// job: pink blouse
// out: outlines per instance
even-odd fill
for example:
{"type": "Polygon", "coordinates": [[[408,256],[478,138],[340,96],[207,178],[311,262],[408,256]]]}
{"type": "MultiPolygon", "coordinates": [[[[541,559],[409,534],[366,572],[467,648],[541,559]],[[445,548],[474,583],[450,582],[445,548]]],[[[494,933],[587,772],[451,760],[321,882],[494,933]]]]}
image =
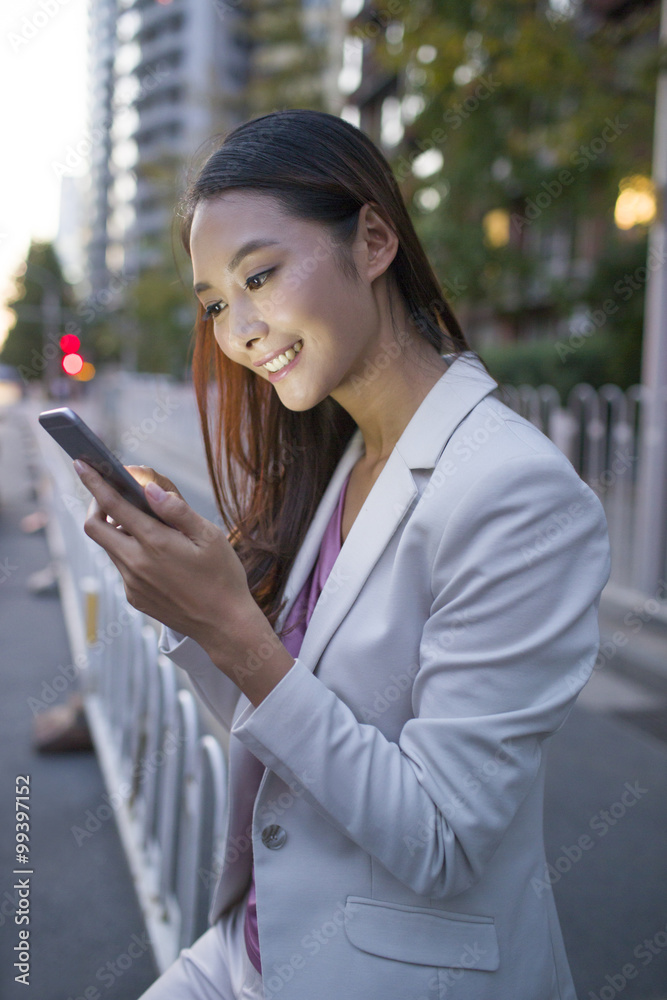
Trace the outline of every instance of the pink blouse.
{"type": "MultiPolygon", "coordinates": [[[[313,611],[342,545],[341,529],[344,500],[351,472],[344,482],[337,506],[324,533],[318,558],[312,570],[287,617],[285,625],[289,626],[298,621],[305,609],[305,619],[284,637],[283,643],[293,657],[298,658],[300,647],[313,611]]],[[[254,874],[254,865],[247,905],[244,926],[244,937],[249,958],[254,967],[261,973],[254,874]]]]}

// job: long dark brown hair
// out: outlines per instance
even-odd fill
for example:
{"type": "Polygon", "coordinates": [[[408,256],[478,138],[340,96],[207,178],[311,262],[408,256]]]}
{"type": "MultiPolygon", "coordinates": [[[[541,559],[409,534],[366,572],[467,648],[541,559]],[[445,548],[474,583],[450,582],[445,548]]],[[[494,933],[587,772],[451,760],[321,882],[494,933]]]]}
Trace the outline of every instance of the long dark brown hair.
{"type": "MultiPolygon", "coordinates": [[[[216,500],[232,546],[243,563],[252,595],[273,626],[284,606],[283,591],[290,569],[334,469],[357,426],[352,417],[330,396],[303,413],[287,409],[268,381],[228,359],[215,342],[212,319],[205,319],[199,303],[194,333],[193,377],[208,467],[216,500]]],[[[237,187],[269,192],[292,217],[322,223],[337,250],[335,260],[347,276],[357,276],[349,249],[355,237],[359,210],[369,202],[398,235],[399,246],[388,273],[419,333],[442,354],[457,355],[471,349],[445,297],[415,231],[396,180],[384,155],[364,133],[338,116],[312,110],[294,109],[274,112],[234,127],[210,154],[188,186],[179,208],[181,241],[189,256],[193,214],[198,203],[237,187]]]]}

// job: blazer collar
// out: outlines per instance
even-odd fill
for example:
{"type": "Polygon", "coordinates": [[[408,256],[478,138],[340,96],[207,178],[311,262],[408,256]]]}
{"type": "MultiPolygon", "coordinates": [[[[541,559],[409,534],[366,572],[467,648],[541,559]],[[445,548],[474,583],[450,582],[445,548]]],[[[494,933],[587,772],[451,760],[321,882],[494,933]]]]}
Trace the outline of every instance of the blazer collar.
{"type": "MultiPolygon", "coordinates": [[[[360,511],[340,552],[314,610],[299,653],[300,660],[313,670],[324,648],[356,598],[364,583],[418,493],[418,488],[411,469],[434,469],[454,429],[477,403],[498,386],[471,351],[455,359],[423,400],[400,437],[360,511]]],[[[361,430],[356,428],[322,497],[291,570],[284,593],[287,603],[278,619],[276,630],[280,629],[316,561],[324,532],[338,501],[343,484],[349,472],[365,451],[361,430]]]]}
{"type": "Polygon", "coordinates": [[[481,399],[498,387],[498,383],[488,374],[479,360],[471,351],[456,358],[423,400],[395,446],[409,469],[434,469],[449,438],[458,424],[481,399]]]}

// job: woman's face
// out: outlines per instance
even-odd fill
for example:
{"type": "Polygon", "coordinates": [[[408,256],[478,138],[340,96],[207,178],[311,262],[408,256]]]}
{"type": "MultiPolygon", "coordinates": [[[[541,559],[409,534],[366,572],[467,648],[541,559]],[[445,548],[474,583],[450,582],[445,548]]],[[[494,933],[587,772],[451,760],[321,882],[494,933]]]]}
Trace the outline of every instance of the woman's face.
{"type": "MultiPolygon", "coordinates": [[[[359,283],[342,273],[327,228],[319,224],[290,217],[272,195],[250,191],[232,190],[198,204],[193,217],[190,244],[196,294],[213,320],[216,342],[227,357],[273,383],[283,403],[295,412],[312,408],[332,393],[342,404],[354,385],[354,376],[362,377],[366,360],[380,349],[380,317],[368,270],[361,266],[359,283]],[[262,364],[269,357],[290,350],[287,366],[273,373],[262,364]]],[[[355,259],[363,264],[367,244],[352,247],[355,259]]]]}

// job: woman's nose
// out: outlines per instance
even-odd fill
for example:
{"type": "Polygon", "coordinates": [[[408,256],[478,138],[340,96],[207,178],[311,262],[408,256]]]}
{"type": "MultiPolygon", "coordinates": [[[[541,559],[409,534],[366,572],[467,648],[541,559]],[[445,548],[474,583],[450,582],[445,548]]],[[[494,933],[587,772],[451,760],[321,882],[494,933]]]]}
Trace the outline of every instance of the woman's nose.
{"type": "Polygon", "coordinates": [[[251,340],[264,336],[268,331],[268,325],[263,317],[258,313],[257,309],[251,309],[237,306],[234,310],[230,312],[228,329],[231,347],[245,348],[251,340]]]}

